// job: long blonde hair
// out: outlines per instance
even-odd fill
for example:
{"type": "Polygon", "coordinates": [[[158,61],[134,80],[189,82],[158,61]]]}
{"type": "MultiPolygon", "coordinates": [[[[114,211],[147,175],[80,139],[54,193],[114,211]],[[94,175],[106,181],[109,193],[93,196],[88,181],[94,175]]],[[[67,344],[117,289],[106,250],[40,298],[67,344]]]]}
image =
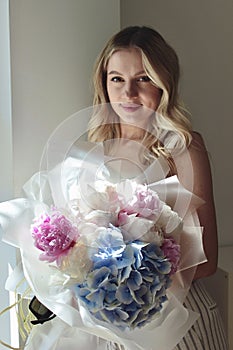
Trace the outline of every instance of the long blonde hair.
{"type": "Polygon", "coordinates": [[[108,42],[96,61],[93,78],[94,88],[94,97],[93,104],[99,106],[96,113],[93,114],[89,124],[89,140],[93,142],[98,142],[121,137],[119,119],[108,104],[109,100],[107,89],[107,70],[108,62],[113,53],[119,50],[133,48],[140,50],[145,71],[151,80],[161,91],[161,99],[150,128],[150,131],[145,133],[143,144],[155,158],[163,154],[169,161],[171,154],[174,150],[181,152],[186,147],[190,144],[192,138],[191,133],[192,129],[185,110],[179,100],[178,91],[178,86],[180,73],[178,57],[173,49],[163,38],[158,32],[151,28],[145,27],[133,26],[124,29],[113,36],[108,42]]]}

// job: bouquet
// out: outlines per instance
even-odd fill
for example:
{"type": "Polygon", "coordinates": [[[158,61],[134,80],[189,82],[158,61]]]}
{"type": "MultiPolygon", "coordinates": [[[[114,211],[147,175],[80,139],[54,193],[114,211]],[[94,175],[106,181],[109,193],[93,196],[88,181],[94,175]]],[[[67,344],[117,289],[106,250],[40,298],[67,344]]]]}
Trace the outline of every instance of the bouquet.
{"type": "MultiPolygon", "coordinates": [[[[25,349],[43,350],[44,343],[48,349],[53,349],[60,339],[70,339],[75,349],[106,350],[106,341],[112,341],[121,344],[130,350],[151,350],[155,343],[159,344],[159,350],[172,350],[199,316],[183,307],[183,302],[189,288],[196,266],[205,260],[202,244],[202,229],[198,225],[196,209],[202,202],[181,186],[176,176],[166,178],[156,182],[143,182],[137,177],[113,182],[105,163],[103,145],[93,145],[93,150],[86,152],[86,156],[68,157],[61,165],[54,167],[46,173],[42,172],[34,175],[24,187],[26,198],[20,198],[0,204],[0,221],[4,234],[4,241],[21,249],[22,268],[17,267],[9,281],[17,287],[20,275],[24,276],[31,290],[30,298],[34,296],[57,317],[42,325],[34,327],[27,341],[25,349]],[[188,210],[184,210],[186,200],[190,204],[188,210]],[[83,344],[77,346],[76,338],[83,344]]],[[[151,178],[150,174],[156,174],[157,160],[143,173],[147,179],[151,178]]]]}
{"type": "MultiPolygon", "coordinates": [[[[104,190],[96,191],[94,199],[97,206],[89,211],[80,202],[77,208],[79,216],[70,218],[56,208],[52,208],[49,212],[42,213],[39,217],[35,218],[31,230],[35,245],[42,253],[39,258],[50,263],[55,262],[54,266],[67,277],[65,287],[70,288],[74,296],[86,309],[90,314],[98,320],[112,324],[122,329],[132,329],[143,326],[156,317],[167,299],[166,289],[170,287],[172,275],[177,271],[180,257],[179,234],[182,230],[182,219],[168,206],[160,200],[157,194],[146,186],[138,184],[134,181],[128,180],[116,185],[108,183],[104,184],[104,190]],[[177,240],[173,236],[176,232],[177,240]]],[[[86,198],[89,204],[93,204],[91,198],[86,198]]]]}

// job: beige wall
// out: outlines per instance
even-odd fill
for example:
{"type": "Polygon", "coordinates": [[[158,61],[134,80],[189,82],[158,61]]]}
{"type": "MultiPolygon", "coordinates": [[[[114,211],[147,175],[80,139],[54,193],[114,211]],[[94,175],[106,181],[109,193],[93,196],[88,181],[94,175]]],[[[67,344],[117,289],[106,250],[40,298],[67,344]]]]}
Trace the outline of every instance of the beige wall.
{"type": "Polygon", "coordinates": [[[63,120],[79,110],[90,105],[92,100],[90,86],[93,64],[97,55],[107,39],[111,35],[120,28],[119,0],[100,0],[96,1],[90,0],[10,0],[10,7],[11,48],[12,70],[12,104],[13,132],[14,184],[15,194],[19,193],[24,182],[35,172],[39,170],[40,160],[43,148],[50,134],[63,120]]]}
{"type": "Polygon", "coordinates": [[[186,105],[192,114],[192,121],[195,129],[201,132],[205,140],[210,156],[213,172],[214,188],[219,229],[219,245],[233,244],[233,216],[232,212],[233,204],[233,187],[232,183],[233,175],[233,164],[232,160],[233,140],[232,134],[233,126],[233,110],[232,106],[233,96],[232,82],[233,78],[233,70],[232,66],[233,58],[233,31],[232,24],[233,4],[232,0],[198,0],[194,1],[180,0],[175,1],[167,0],[121,0],[121,26],[136,25],[149,25],[158,30],[176,50],[179,56],[182,70],[181,93],[186,105]]]}

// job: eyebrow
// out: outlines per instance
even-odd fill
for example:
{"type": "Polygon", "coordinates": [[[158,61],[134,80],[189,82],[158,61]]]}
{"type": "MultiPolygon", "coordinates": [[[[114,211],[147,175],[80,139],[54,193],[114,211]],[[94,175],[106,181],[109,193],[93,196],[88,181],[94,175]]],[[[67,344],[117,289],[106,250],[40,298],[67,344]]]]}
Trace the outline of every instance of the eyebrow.
{"type": "MultiPolygon", "coordinates": [[[[112,71],[109,72],[108,75],[123,75],[123,74],[117,71],[112,70],[112,71]]],[[[147,73],[143,70],[141,71],[136,73],[135,76],[142,75],[140,74],[145,74],[147,73]]]]}

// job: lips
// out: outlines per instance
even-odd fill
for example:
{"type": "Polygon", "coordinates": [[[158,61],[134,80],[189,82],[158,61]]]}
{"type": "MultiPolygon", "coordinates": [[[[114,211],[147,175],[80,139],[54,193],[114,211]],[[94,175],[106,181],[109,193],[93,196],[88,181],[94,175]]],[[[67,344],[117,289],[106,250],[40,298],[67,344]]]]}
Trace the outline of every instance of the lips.
{"type": "Polygon", "coordinates": [[[134,112],[141,108],[142,106],[143,105],[132,103],[121,103],[120,105],[124,111],[129,112],[134,112]]]}

